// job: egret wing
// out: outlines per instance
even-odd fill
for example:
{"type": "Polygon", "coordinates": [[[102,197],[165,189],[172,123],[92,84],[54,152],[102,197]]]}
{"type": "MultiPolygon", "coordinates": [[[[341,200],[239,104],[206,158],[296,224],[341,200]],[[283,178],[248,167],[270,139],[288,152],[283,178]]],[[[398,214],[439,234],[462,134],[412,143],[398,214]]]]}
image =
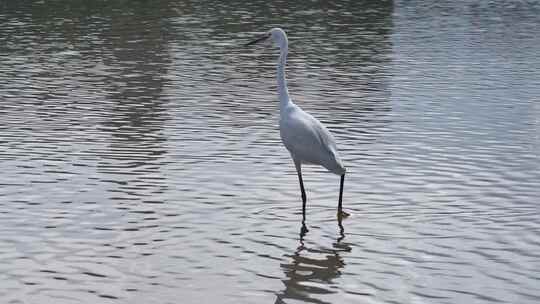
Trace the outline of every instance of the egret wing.
{"type": "Polygon", "coordinates": [[[281,120],[280,127],[280,131],[283,142],[292,155],[303,162],[317,164],[321,165],[334,172],[338,168],[343,167],[337,153],[335,141],[331,134],[320,122],[310,115],[299,109],[286,116],[281,120]]]}

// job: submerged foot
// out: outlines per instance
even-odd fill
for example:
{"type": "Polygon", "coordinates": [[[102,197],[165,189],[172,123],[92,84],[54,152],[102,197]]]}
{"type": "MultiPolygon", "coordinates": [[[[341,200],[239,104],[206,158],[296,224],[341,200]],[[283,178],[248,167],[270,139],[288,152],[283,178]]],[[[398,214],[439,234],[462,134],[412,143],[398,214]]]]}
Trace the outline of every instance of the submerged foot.
{"type": "Polygon", "coordinates": [[[303,223],[300,231],[300,233],[301,237],[305,236],[306,233],[309,232],[309,231],[306,225],[304,224],[303,223]]]}
{"type": "Polygon", "coordinates": [[[346,218],[350,216],[350,214],[342,210],[338,210],[337,215],[339,219],[346,218]]]}

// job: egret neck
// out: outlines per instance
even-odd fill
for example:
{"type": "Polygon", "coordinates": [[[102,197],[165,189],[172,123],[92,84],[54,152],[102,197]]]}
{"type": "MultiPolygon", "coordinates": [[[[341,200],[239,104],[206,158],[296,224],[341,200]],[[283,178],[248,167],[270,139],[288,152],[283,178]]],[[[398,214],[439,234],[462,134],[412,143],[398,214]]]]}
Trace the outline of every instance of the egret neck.
{"type": "Polygon", "coordinates": [[[285,74],[285,69],[287,57],[288,49],[287,41],[285,39],[280,45],[280,55],[278,60],[277,71],[277,77],[278,89],[280,104],[280,111],[282,111],[291,103],[288,91],[286,79],[285,74]]]}

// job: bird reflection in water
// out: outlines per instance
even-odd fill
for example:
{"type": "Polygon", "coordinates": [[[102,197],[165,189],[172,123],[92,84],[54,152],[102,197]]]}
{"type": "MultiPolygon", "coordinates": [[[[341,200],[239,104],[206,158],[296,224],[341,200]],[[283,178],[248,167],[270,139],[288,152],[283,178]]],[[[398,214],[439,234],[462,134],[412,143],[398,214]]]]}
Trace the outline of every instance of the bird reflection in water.
{"type": "Polygon", "coordinates": [[[305,245],[304,238],[306,234],[305,223],[302,221],[302,228],[300,234],[300,245],[292,255],[286,255],[291,261],[280,265],[286,277],[283,281],[285,289],[278,294],[275,304],[286,304],[288,299],[312,303],[328,303],[315,297],[315,296],[334,293],[329,287],[333,284],[333,280],[340,276],[345,263],[340,254],[343,252],[350,252],[351,248],[349,244],[343,242],[345,236],[345,232],[342,223],[342,217],[338,216],[339,236],[332,245],[332,248],[309,248],[305,245]]]}

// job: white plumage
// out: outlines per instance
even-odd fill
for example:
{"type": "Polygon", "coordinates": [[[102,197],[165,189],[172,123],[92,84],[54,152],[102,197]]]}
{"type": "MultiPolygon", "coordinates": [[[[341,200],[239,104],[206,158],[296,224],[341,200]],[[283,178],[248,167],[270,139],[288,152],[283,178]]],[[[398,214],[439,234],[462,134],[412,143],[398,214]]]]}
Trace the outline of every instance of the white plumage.
{"type": "Polygon", "coordinates": [[[319,121],[291,101],[288,91],[285,74],[285,69],[288,50],[288,40],[284,31],[278,27],[266,32],[263,36],[245,45],[250,45],[270,38],[280,49],[280,55],[277,67],[277,73],[278,91],[280,103],[280,133],[282,141],[290,153],[295,165],[298,175],[300,185],[303,204],[303,217],[305,221],[305,214],[306,196],[301,173],[301,163],[320,165],[333,173],[341,176],[339,200],[338,203],[338,216],[347,215],[342,209],[342,198],[344,178],[346,170],[339,156],[335,141],[332,135],[319,121]]]}
{"type": "Polygon", "coordinates": [[[331,172],[338,175],[344,174],[346,170],[338,154],[334,138],[331,134],[320,122],[293,103],[291,101],[280,113],[280,135],[285,146],[291,154],[293,160],[303,163],[321,165],[331,172]]]}

